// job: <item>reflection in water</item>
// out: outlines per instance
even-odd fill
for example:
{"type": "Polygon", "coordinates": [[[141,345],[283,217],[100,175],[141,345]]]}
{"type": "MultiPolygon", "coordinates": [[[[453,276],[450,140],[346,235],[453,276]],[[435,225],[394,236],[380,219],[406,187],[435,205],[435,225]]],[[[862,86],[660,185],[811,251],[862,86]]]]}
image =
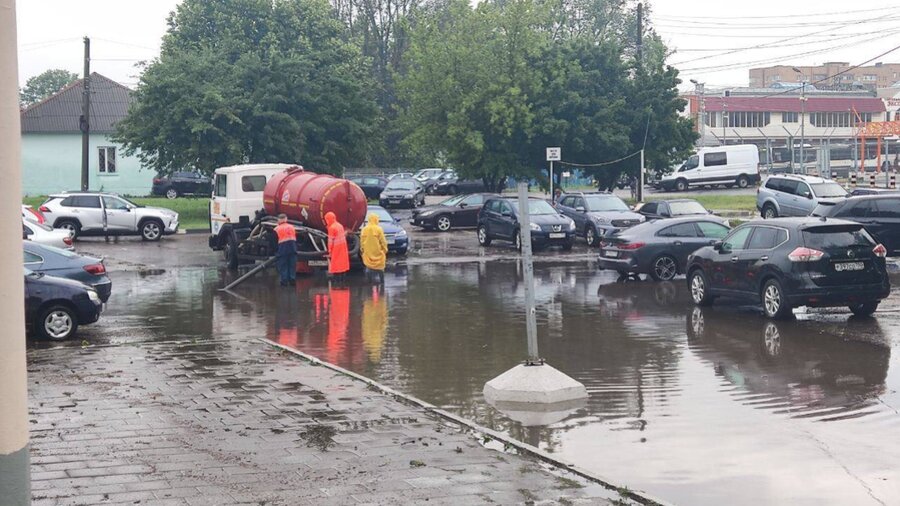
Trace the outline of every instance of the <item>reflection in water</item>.
{"type": "Polygon", "coordinates": [[[891,314],[865,320],[813,315],[805,321],[771,322],[759,316],[759,310],[721,305],[699,311],[690,303],[684,281],[657,283],[625,280],[573,263],[535,265],[538,334],[541,353],[552,365],[586,385],[591,398],[582,406],[550,416],[488,406],[481,397],[484,383],[521,361],[525,357],[524,292],[516,262],[486,262],[477,264],[420,265],[388,270],[383,291],[354,278],[343,288],[330,288],[324,277],[301,277],[296,288],[279,289],[270,275],[245,282],[236,295],[216,293],[223,271],[183,271],[177,276],[115,281],[129,295],[148,302],[111,312],[109,317],[153,323],[148,327],[161,336],[267,338],[327,360],[537,446],[618,482],[682,504],[773,504],[800,497],[810,504],[871,504],[873,495],[888,504],[900,498],[900,443],[896,439],[900,384],[890,347],[896,339],[891,314]]]}

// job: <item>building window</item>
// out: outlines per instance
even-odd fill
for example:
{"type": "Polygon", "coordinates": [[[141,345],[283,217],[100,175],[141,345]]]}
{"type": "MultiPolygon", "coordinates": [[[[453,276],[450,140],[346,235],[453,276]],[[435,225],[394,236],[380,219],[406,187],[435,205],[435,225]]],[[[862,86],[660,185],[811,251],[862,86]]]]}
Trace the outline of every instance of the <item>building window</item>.
{"type": "MultiPolygon", "coordinates": [[[[848,127],[857,125],[859,122],[855,114],[847,112],[819,112],[810,114],[810,123],[815,126],[820,127],[848,127]]],[[[859,113],[859,119],[864,123],[872,122],[872,113],[859,113]]]]}
{"type": "Polygon", "coordinates": [[[708,113],[705,113],[704,123],[708,126],[712,127],[716,127],[717,125],[717,117],[718,117],[717,113],[710,112],[706,112],[708,113]]]}
{"type": "Polygon", "coordinates": [[[116,172],[116,147],[98,147],[99,155],[99,172],[112,174],[116,172]]]}
{"type": "Polygon", "coordinates": [[[770,123],[770,112],[756,112],[734,111],[729,113],[729,126],[739,128],[754,128],[766,126],[770,123]]]}
{"type": "Polygon", "coordinates": [[[875,75],[868,74],[861,77],[862,81],[877,81],[877,76],[875,75]]]}
{"type": "Polygon", "coordinates": [[[782,123],[797,123],[799,120],[799,114],[796,112],[782,112],[782,123]]]}

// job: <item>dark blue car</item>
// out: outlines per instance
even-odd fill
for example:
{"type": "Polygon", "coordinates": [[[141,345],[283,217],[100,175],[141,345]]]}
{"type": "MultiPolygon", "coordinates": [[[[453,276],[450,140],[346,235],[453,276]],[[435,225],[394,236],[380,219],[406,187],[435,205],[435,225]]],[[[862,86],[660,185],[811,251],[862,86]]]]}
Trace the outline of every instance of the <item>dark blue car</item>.
{"type": "Polygon", "coordinates": [[[30,241],[23,241],[24,259],[25,267],[33,271],[57,277],[79,281],[95,289],[104,303],[109,299],[111,292],[111,281],[108,276],[103,260],[81,255],[55,247],[38,244],[30,241]]]}
{"type": "Polygon", "coordinates": [[[388,252],[403,255],[407,253],[409,245],[409,238],[405,229],[399,225],[399,219],[394,218],[384,207],[368,205],[367,215],[373,212],[379,216],[379,224],[384,231],[388,246],[388,252]]]}
{"type": "Polygon", "coordinates": [[[94,289],[80,282],[46,275],[24,268],[25,302],[25,311],[26,329],[43,337],[54,340],[64,340],[73,336],[79,326],[96,322],[100,316],[102,305],[99,295],[94,289]]]}

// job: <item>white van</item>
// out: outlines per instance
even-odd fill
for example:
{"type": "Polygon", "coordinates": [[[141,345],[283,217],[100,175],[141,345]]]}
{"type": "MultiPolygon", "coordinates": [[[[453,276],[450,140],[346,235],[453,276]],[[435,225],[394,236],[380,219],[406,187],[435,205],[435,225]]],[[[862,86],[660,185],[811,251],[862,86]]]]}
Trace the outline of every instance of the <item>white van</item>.
{"type": "Polygon", "coordinates": [[[690,187],[722,185],[728,187],[737,186],[741,188],[745,188],[760,181],[759,168],[759,152],[757,146],[750,144],[743,144],[704,148],[684,162],[677,170],[670,174],[665,175],[660,181],[660,188],[666,191],[676,190],[685,191],[690,187]]]}

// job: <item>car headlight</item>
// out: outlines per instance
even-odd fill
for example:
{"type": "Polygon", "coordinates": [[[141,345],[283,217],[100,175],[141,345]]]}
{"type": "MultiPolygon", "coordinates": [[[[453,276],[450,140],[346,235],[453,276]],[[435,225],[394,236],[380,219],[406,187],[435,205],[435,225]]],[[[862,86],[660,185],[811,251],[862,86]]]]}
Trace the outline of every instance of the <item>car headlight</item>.
{"type": "Polygon", "coordinates": [[[425,211],[418,214],[419,217],[424,218],[429,217],[434,214],[435,211],[431,210],[427,210],[429,211],[425,211]]]}
{"type": "Polygon", "coordinates": [[[407,233],[405,229],[401,229],[396,235],[396,237],[406,237],[407,235],[407,233]]]}
{"type": "Polygon", "coordinates": [[[573,231],[574,230],[576,229],[576,225],[574,221],[570,219],[569,220],[569,230],[573,231]]]}
{"type": "Polygon", "coordinates": [[[406,194],[404,198],[409,199],[411,199],[415,196],[412,194],[406,194]]]}
{"type": "Polygon", "coordinates": [[[92,302],[97,303],[101,303],[101,300],[98,294],[95,290],[91,289],[87,290],[88,297],[92,302]]]}
{"type": "Polygon", "coordinates": [[[541,226],[536,223],[530,223],[530,229],[533,231],[541,231],[541,226]]]}

